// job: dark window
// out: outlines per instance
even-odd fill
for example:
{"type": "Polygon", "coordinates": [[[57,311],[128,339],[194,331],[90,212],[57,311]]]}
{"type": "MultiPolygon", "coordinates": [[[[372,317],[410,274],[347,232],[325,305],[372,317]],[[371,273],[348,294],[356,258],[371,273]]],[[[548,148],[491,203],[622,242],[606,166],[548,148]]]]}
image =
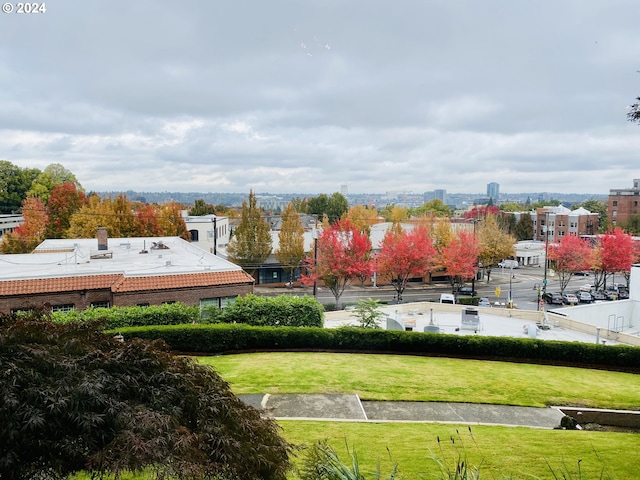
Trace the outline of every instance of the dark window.
{"type": "Polygon", "coordinates": [[[52,312],[68,312],[74,309],[74,304],[64,304],[60,305],[52,305],[51,310],[52,308],[52,312]]]}
{"type": "Polygon", "coordinates": [[[614,207],[618,205],[617,204],[618,202],[614,200],[613,203],[613,205],[614,207]]]}
{"type": "Polygon", "coordinates": [[[199,234],[198,230],[191,230],[189,231],[190,237],[192,242],[196,242],[199,241],[199,234]]]}
{"type": "Polygon", "coordinates": [[[109,308],[110,306],[110,302],[108,301],[105,301],[101,302],[93,302],[89,305],[93,308],[109,308]]]}

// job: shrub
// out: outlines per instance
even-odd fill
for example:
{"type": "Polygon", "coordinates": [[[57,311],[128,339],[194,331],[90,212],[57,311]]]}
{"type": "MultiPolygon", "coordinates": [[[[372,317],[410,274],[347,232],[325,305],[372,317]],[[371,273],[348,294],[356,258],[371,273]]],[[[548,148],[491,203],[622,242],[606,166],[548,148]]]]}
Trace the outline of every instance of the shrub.
{"type": "Polygon", "coordinates": [[[238,297],[234,303],[226,307],[222,312],[219,321],[227,323],[242,323],[257,326],[314,326],[319,327],[323,326],[323,308],[314,298],[306,296],[300,297],[296,296],[282,295],[275,297],[267,297],[250,294],[243,297],[238,297]]]}
{"type": "Polygon", "coordinates": [[[222,310],[215,306],[206,306],[202,310],[197,306],[189,306],[179,303],[158,305],[102,308],[90,308],[82,311],[58,312],[52,314],[52,318],[58,322],[82,322],[99,319],[106,319],[106,329],[117,329],[137,326],[224,323],[239,323],[260,326],[323,326],[323,308],[313,297],[302,297],[283,295],[275,297],[248,295],[236,299],[235,303],[222,310]]]}
{"type": "Polygon", "coordinates": [[[236,324],[228,325],[194,325],[127,328],[119,331],[126,337],[161,338],[176,351],[198,353],[219,353],[245,351],[274,351],[311,350],[353,352],[369,352],[422,355],[440,355],[453,357],[487,359],[550,364],[575,365],[631,371],[640,371],[640,348],[621,345],[608,346],[576,342],[554,341],[526,338],[467,336],[345,327],[335,329],[284,327],[257,327],[236,324]]]}

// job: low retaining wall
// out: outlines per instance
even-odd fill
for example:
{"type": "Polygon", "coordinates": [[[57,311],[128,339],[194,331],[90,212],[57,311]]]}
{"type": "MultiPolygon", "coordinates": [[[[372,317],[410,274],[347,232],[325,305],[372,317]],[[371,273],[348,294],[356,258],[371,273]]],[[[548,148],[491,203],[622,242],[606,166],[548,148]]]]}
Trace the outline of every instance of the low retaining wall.
{"type": "Polygon", "coordinates": [[[615,426],[633,428],[640,428],[640,411],[628,411],[610,410],[583,408],[565,407],[556,407],[565,414],[574,418],[582,425],[592,423],[609,426],[615,426]]]}

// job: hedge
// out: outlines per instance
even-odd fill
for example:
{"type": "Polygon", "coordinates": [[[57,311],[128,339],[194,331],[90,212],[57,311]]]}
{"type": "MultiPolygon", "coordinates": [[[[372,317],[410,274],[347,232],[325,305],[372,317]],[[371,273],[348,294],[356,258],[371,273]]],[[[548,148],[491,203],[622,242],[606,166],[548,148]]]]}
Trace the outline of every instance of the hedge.
{"type": "Polygon", "coordinates": [[[163,339],[173,350],[184,353],[213,354],[253,351],[318,351],[385,353],[441,356],[526,362],[531,363],[583,366],[593,368],[603,368],[640,373],[640,348],[623,345],[601,345],[578,342],[555,341],[526,338],[496,337],[379,330],[348,327],[329,329],[310,327],[255,327],[244,325],[213,325],[162,326],[127,328],[118,330],[125,338],[163,339]]]}
{"type": "Polygon", "coordinates": [[[158,305],[104,308],[91,308],[80,311],[58,312],[52,313],[52,318],[57,322],[86,321],[98,319],[106,319],[106,329],[115,329],[136,326],[227,323],[237,323],[260,326],[308,326],[323,327],[324,312],[322,305],[313,298],[284,295],[273,297],[251,295],[236,298],[234,303],[229,305],[222,310],[214,306],[201,309],[197,306],[189,306],[179,303],[158,305]]]}

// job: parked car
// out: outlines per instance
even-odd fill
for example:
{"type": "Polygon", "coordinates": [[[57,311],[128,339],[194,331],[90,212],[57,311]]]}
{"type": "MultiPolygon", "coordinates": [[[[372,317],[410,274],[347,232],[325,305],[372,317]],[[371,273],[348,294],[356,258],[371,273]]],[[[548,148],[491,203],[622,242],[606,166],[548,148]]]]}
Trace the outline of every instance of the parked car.
{"type": "Polygon", "coordinates": [[[579,303],[579,299],[574,294],[570,293],[565,293],[562,297],[564,305],[565,304],[569,304],[576,305],[579,303]]]}
{"type": "Polygon", "coordinates": [[[459,295],[465,295],[474,296],[478,293],[471,287],[467,286],[462,286],[464,287],[460,287],[459,291],[459,295]]]}
{"type": "Polygon", "coordinates": [[[479,307],[491,307],[491,304],[489,298],[485,297],[483,297],[479,299],[478,304],[479,307]]]}
{"type": "Polygon", "coordinates": [[[498,267],[503,268],[511,268],[515,269],[519,268],[519,264],[518,261],[514,260],[504,260],[498,264],[498,267]]]}
{"type": "Polygon", "coordinates": [[[590,276],[590,272],[588,270],[584,270],[582,271],[578,271],[573,274],[576,276],[590,276]]]}
{"type": "Polygon", "coordinates": [[[593,298],[591,294],[591,293],[584,291],[580,291],[576,292],[576,294],[577,299],[578,297],[579,303],[591,303],[593,302],[593,298]]]}
{"type": "Polygon", "coordinates": [[[595,291],[591,292],[591,295],[594,301],[598,301],[609,300],[609,296],[602,291],[598,290],[599,291],[595,291]]]}
{"type": "Polygon", "coordinates": [[[557,304],[562,305],[563,303],[563,297],[558,293],[544,292],[543,297],[544,301],[549,304],[557,304]]]}
{"type": "Polygon", "coordinates": [[[579,291],[586,292],[590,292],[593,290],[595,290],[595,286],[590,284],[586,284],[579,287],[579,291]]]}

